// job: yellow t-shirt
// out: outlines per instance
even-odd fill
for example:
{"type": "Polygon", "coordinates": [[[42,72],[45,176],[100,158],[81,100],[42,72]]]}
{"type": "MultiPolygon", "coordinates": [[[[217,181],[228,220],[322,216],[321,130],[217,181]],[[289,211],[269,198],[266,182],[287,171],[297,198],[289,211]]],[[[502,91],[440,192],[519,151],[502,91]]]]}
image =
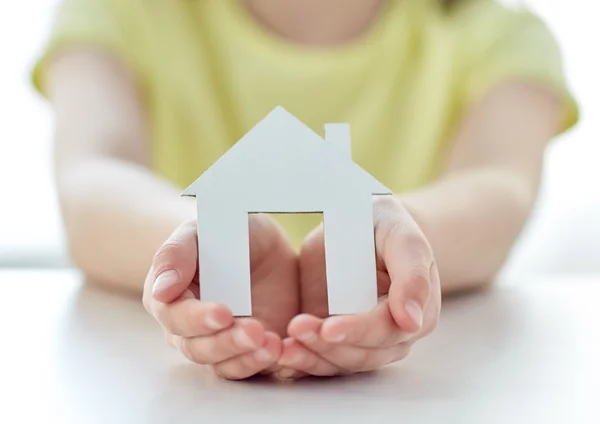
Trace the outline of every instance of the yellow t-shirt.
{"type": "MultiPolygon", "coordinates": [[[[564,82],[560,52],[551,34],[539,19],[525,10],[510,9],[490,0],[465,0],[449,13],[435,0],[391,0],[373,26],[359,39],[339,47],[310,47],[297,45],[269,32],[253,19],[240,0],[63,0],[58,9],[53,29],[33,72],[34,85],[43,92],[40,83],[45,61],[57,49],[73,44],[89,43],[115,52],[135,74],[143,88],[152,125],[153,165],[156,173],[183,188],[191,183],[273,108],[282,105],[318,133],[323,134],[325,123],[346,122],[351,124],[353,160],[396,193],[420,187],[436,177],[453,129],[464,110],[494,84],[511,77],[529,78],[551,86],[564,96],[566,103],[563,131],[570,128],[578,118],[576,106],[564,82]]],[[[297,246],[306,233],[318,223],[315,216],[285,217],[280,218],[297,246]]]]}

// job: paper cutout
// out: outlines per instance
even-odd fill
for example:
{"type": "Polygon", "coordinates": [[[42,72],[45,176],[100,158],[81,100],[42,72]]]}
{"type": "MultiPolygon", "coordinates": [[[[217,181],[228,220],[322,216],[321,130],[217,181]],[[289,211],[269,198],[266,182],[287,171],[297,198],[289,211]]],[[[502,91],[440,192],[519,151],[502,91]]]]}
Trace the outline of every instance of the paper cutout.
{"type": "Polygon", "coordinates": [[[248,213],[323,213],[326,259],[326,275],[330,315],[363,313],[370,310],[377,304],[377,294],[372,195],[386,195],[392,192],[355,163],[351,158],[350,126],[346,124],[325,124],[325,140],[281,106],[272,111],[184,191],[182,195],[196,197],[198,212],[198,227],[200,298],[206,301],[221,303],[230,308],[235,316],[252,316],[250,274],[248,213]]]}

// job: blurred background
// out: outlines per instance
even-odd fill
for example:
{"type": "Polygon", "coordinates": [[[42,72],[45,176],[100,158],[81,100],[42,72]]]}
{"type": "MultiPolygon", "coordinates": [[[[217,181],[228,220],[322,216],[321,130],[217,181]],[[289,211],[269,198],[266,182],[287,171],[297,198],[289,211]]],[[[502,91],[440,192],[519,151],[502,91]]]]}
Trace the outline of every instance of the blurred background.
{"type": "MultiPolygon", "coordinates": [[[[547,162],[539,204],[504,271],[504,278],[522,280],[529,276],[553,276],[600,273],[600,62],[593,60],[597,50],[592,40],[600,40],[600,26],[588,0],[528,0],[521,1],[540,15],[555,34],[563,50],[567,76],[572,89],[581,106],[581,122],[575,129],[554,142],[547,152],[547,162]]],[[[67,258],[51,168],[52,115],[48,105],[32,91],[29,81],[29,68],[48,30],[53,9],[59,0],[0,1],[0,267],[61,267],[70,266],[67,258]]]]}

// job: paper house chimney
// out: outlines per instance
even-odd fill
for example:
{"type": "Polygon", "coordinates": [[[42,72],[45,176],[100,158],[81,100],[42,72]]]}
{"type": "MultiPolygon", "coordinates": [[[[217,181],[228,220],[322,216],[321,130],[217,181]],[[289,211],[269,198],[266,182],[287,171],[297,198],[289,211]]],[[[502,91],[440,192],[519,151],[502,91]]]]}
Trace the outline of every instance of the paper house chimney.
{"type": "Polygon", "coordinates": [[[331,124],[325,124],[325,137],[326,141],[330,142],[340,149],[345,154],[350,158],[352,157],[351,148],[351,142],[350,125],[345,123],[333,123],[331,124]]]}

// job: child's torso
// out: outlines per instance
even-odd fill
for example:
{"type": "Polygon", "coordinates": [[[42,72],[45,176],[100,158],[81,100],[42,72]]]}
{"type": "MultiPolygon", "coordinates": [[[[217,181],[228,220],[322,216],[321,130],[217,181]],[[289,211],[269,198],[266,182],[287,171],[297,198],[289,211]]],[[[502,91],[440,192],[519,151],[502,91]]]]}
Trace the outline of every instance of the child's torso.
{"type": "Polygon", "coordinates": [[[153,13],[153,53],[142,60],[153,62],[147,76],[149,105],[154,126],[155,165],[160,173],[183,187],[190,183],[277,105],[281,105],[322,135],[324,123],[345,122],[351,123],[353,159],[389,187],[398,192],[414,188],[431,179],[437,173],[441,149],[446,139],[456,100],[453,91],[453,58],[450,49],[438,44],[422,50],[416,21],[412,23],[403,9],[394,5],[362,42],[334,49],[318,51],[292,45],[266,33],[231,2],[206,1],[177,9],[170,8],[153,13]]]}
{"type": "MultiPolygon", "coordinates": [[[[236,0],[172,1],[133,1],[126,7],[116,0],[104,0],[118,10],[129,60],[143,85],[152,126],[154,167],[157,173],[181,187],[191,183],[273,108],[280,104],[321,135],[326,123],[348,122],[351,126],[353,160],[396,193],[414,189],[430,181],[440,172],[449,137],[466,100],[463,92],[466,75],[472,72],[469,55],[498,35],[481,24],[479,39],[470,39],[469,48],[462,49],[466,35],[462,29],[471,17],[457,23],[446,19],[434,0],[406,0],[390,2],[379,19],[359,41],[337,48],[302,47],[283,40],[263,29],[236,0]]],[[[286,226],[296,244],[316,222],[314,217],[301,218],[281,218],[293,223],[286,226]]],[[[488,19],[501,9],[488,13],[488,19]]]]}

